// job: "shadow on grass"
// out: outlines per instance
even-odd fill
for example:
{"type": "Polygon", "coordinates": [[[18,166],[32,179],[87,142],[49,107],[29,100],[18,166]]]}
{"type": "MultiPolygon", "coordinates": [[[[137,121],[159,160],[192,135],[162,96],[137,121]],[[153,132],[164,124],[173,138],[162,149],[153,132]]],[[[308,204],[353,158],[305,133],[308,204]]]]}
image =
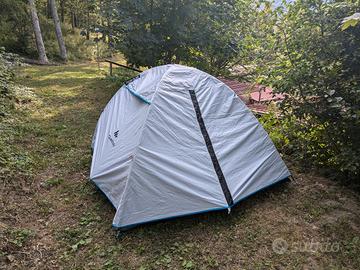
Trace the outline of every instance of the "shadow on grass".
{"type": "Polygon", "coordinates": [[[41,103],[34,108],[27,116],[25,129],[33,131],[22,138],[23,141],[32,141],[32,144],[37,146],[34,150],[40,168],[45,169],[53,164],[57,164],[55,169],[57,174],[65,174],[79,170],[88,170],[88,166],[90,157],[90,151],[91,137],[95,128],[97,120],[106,104],[117,90],[120,86],[118,82],[108,80],[93,66],[82,65],[77,66],[35,67],[27,68],[23,73],[30,74],[30,78],[27,76],[18,78],[19,82],[31,87],[41,103]]]}

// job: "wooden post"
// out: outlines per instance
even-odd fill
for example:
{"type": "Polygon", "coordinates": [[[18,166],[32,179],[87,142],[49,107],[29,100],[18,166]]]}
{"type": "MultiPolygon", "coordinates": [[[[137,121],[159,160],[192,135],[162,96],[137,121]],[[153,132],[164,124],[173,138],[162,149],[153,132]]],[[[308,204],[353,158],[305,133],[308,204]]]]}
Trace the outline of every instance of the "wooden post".
{"type": "Polygon", "coordinates": [[[110,61],[110,76],[112,76],[112,63],[110,61]]]}

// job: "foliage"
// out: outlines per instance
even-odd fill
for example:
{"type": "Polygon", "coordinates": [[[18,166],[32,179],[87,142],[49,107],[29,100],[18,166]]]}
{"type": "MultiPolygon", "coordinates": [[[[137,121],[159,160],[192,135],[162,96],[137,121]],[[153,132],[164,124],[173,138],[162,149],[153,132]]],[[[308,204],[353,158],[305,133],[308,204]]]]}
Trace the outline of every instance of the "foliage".
{"type": "MultiPolygon", "coordinates": [[[[100,48],[99,51],[100,52],[99,57],[105,57],[109,55],[106,44],[101,40],[97,44],[95,41],[95,37],[91,37],[91,39],[86,39],[86,37],[82,35],[80,29],[72,29],[69,24],[62,24],[62,30],[64,37],[66,46],[68,53],[68,57],[70,61],[74,61],[79,59],[90,60],[95,60],[97,57],[97,48],[100,48]]],[[[59,51],[52,20],[47,19],[43,16],[41,16],[41,26],[45,45],[47,54],[50,59],[59,60],[59,51]]],[[[36,48],[33,43],[31,48],[29,48],[28,54],[34,57],[36,56],[36,48]]]]}
{"type": "Polygon", "coordinates": [[[14,83],[14,74],[13,70],[15,66],[18,66],[22,64],[20,58],[15,54],[11,53],[7,53],[3,47],[0,47],[0,122],[2,117],[6,116],[13,107],[16,98],[16,94],[20,91],[19,86],[14,83]]]}
{"type": "MultiPolygon", "coordinates": [[[[90,28],[93,32],[98,22],[94,13],[96,8],[95,1],[82,0],[76,1],[65,1],[63,0],[56,3],[60,4],[59,11],[61,17],[67,15],[69,19],[65,19],[61,26],[69,56],[69,60],[83,59],[90,60],[97,58],[97,47],[100,47],[100,53],[99,57],[104,57],[109,55],[108,46],[103,38],[97,45],[94,37],[90,35],[90,28]],[[70,14],[77,13],[77,23],[76,27],[71,24],[70,14]],[[87,36],[83,34],[84,28],[89,30],[87,36]],[[87,15],[86,10],[89,10],[88,25],[86,17],[87,15]]],[[[17,53],[26,57],[37,58],[37,54],[36,45],[33,36],[33,31],[27,4],[27,0],[11,1],[13,0],[0,0],[0,26],[0,46],[3,46],[7,52],[17,53]]],[[[50,16],[48,1],[40,0],[37,3],[38,14],[46,51],[48,57],[53,60],[59,60],[59,50],[54,28],[54,23],[50,16]]]]}
{"type": "Polygon", "coordinates": [[[288,51],[288,60],[291,65],[283,70],[284,62],[277,66],[281,67],[278,72],[282,72],[282,79],[275,83],[275,87],[289,93],[291,98],[284,103],[283,110],[295,114],[298,119],[305,123],[309,130],[314,126],[321,125],[324,129],[322,133],[324,143],[323,147],[318,146],[313,150],[319,152],[315,160],[336,171],[341,171],[348,177],[358,177],[360,170],[360,143],[359,139],[360,129],[360,71],[359,67],[360,59],[360,30],[359,26],[340,31],[339,24],[342,18],[355,10],[358,6],[350,2],[346,4],[330,3],[326,4],[319,1],[310,1],[303,4],[298,2],[290,6],[284,23],[290,35],[285,45],[288,51]],[[297,30],[300,25],[302,25],[301,31],[297,30]]]}
{"type": "Polygon", "coordinates": [[[8,111],[12,104],[13,94],[13,90],[12,83],[14,75],[11,66],[10,62],[7,61],[5,52],[4,48],[0,48],[0,118],[6,115],[8,111]]]}
{"type": "Polygon", "coordinates": [[[31,37],[32,33],[31,22],[27,10],[27,0],[20,0],[16,1],[10,0],[0,0],[0,26],[0,47],[4,47],[9,52],[19,53],[23,54],[28,52],[28,47],[31,42],[31,37]]]}
{"type": "Polygon", "coordinates": [[[10,232],[12,237],[11,238],[9,241],[19,247],[22,247],[30,237],[34,235],[34,233],[32,230],[26,229],[15,229],[10,232]]]}
{"type": "MultiPolygon", "coordinates": [[[[320,0],[308,0],[304,1],[294,1],[276,9],[269,9],[265,16],[271,19],[268,27],[260,27],[258,32],[266,36],[267,42],[272,47],[259,43],[255,47],[255,57],[249,61],[255,68],[257,82],[273,86],[275,91],[286,93],[286,100],[281,104],[282,120],[274,138],[282,140],[285,135],[286,141],[281,147],[290,146],[294,149],[290,158],[298,157],[306,165],[311,164],[331,172],[334,177],[357,179],[360,172],[360,143],[358,139],[360,132],[360,71],[359,67],[360,59],[360,25],[355,25],[342,31],[341,25],[343,18],[354,13],[359,5],[359,1],[329,2],[324,2],[320,0]]],[[[258,39],[256,34],[252,39],[258,39]]],[[[271,121],[281,121],[277,119],[271,121]]]]}
{"type": "Polygon", "coordinates": [[[215,74],[225,73],[234,65],[240,65],[243,70],[241,75],[259,83],[272,86],[275,91],[286,93],[286,100],[281,104],[282,119],[266,119],[267,123],[273,121],[272,134],[274,139],[283,150],[294,155],[300,160],[334,172],[336,176],[355,178],[360,174],[360,146],[358,138],[360,131],[360,68],[360,29],[357,12],[359,1],[344,1],[300,0],[288,2],[276,6],[270,1],[257,1],[251,3],[247,1],[148,1],[144,0],[130,1],[117,1],[118,20],[115,26],[118,49],[123,52],[129,63],[139,66],[152,66],[169,63],[182,63],[200,68],[215,74]]]}
{"type": "Polygon", "coordinates": [[[61,185],[64,181],[64,179],[60,178],[52,178],[47,180],[46,180],[44,184],[45,187],[55,187],[61,185]]]}
{"type": "Polygon", "coordinates": [[[354,14],[343,19],[341,27],[342,30],[345,30],[350,27],[355,27],[359,22],[360,24],[360,13],[354,13],[354,14]]]}
{"type": "Polygon", "coordinates": [[[224,72],[230,63],[239,52],[239,42],[243,35],[242,26],[246,24],[246,16],[241,16],[243,9],[251,2],[230,0],[224,1],[192,1],[188,0],[174,1],[139,0],[135,1],[118,1],[117,9],[118,13],[118,21],[114,27],[119,41],[117,45],[119,49],[125,56],[129,63],[139,66],[145,66],[149,67],[169,63],[185,63],[215,73],[224,72]]]}
{"type": "Polygon", "coordinates": [[[293,161],[301,162],[305,167],[312,168],[310,167],[324,168],[329,167],[329,163],[334,161],[328,160],[328,157],[334,155],[328,144],[326,131],[327,126],[324,124],[311,121],[311,117],[301,122],[293,115],[289,115],[282,117],[277,114],[271,112],[262,116],[261,116],[259,120],[270,136],[279,151],[293,161]]]}
{"type": "Polygon", "coordinates": [[[29,167],[33,162],[27,151],[19,149],[13,145],[14,141],[25,133],[32,132],[33,130],[16,129],[13,125],[12,115],[16,113],[14,109],[15,105],[22,104],[24,105],[33,99],[32,93],[29,89],[14,82],[13,65],[19,64],[19,60],[16,55],[7,53],[1,47],[0,54],[0,181],[1,185],[12,184],[12,176],[16,174],[25,177],[32,173],[29,167]]]}

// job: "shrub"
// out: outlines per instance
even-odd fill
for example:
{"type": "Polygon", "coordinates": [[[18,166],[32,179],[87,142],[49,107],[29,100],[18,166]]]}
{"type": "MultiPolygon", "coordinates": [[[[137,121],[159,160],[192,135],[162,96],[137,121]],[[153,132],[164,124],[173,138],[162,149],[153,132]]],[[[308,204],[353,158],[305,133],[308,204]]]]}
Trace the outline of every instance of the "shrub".
{"type": "Polygon", "coordinates": [[[336,131],[333,138],[329,138],[332,134],[330,130],[331,126],[327,123],[320,123],[314,119],[309,115],[300,120],[293,115],[281,115],[271,112],[260,117],[259,120],[273,141],[278,150],[291,162],[295,162],[305,168],[315,168],[320,169],[320,172],[324,173],[333,178],[352,180],[357,178],[359,174],[359,149],[353,148],[351,142],[344,141],[340,138],[336,138],[336,131]]]}
{"type": "Polygon", "coordinates": [[[13,104],[13,79],[14,75],[12,69],[11,64],[8,60],[9,55],[5,54],[5,49],[2,47],[0,47],[0,118],[5,116],[6,115],[13,104]]]}
{"type": "Polygon", "coordinates": [[[265,123],[275,140],[282,140],[279,146],[292,151],[292,157],[303,162],[304,166],[314,165],[338,178],[354,179],[358,180],[360,172],[360,56],[360,25],[354,25],[342,30],[341,25],[343,19],[357,11],[359,5],[354,2],[326,2],[314,0],[294,1],[286,4],[286,9],[276,11],[280,13],[272,29],[276,29],[268,37],[268,43],[275,45],[270,49],[264,46],[264,54],[272,55],[262,73],[262,83],[273,86],[274,91],[286,93],[286,99],[281,105],[282,119],[263,119],[269,122],[273,121],[280,129],[276,131],[265,123]],[[288,140],[283,141],[284,137],[288,140]]]}

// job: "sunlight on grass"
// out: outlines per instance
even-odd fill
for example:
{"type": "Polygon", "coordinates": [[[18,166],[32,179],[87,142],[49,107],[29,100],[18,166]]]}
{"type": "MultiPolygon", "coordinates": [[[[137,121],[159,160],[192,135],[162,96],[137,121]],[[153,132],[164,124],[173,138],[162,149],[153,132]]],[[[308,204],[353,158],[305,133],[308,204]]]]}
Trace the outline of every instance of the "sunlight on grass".
{"type": "Polygon", "coordinates": [[[59,76],[61,78],[60,80],[72,78],[80,79],[83,78],[88,78],[86,79],[92,78],[96,78],[102,76],[102,74],[97,74],[95,73],[91,74],[85,73],[82,71],[73,71],[69,72],[62,72],[54,73],[47,75],[41,77],[43,78],[39,78],[39,81],[50,80],[54,79],[59,80],[59,76]]]}

